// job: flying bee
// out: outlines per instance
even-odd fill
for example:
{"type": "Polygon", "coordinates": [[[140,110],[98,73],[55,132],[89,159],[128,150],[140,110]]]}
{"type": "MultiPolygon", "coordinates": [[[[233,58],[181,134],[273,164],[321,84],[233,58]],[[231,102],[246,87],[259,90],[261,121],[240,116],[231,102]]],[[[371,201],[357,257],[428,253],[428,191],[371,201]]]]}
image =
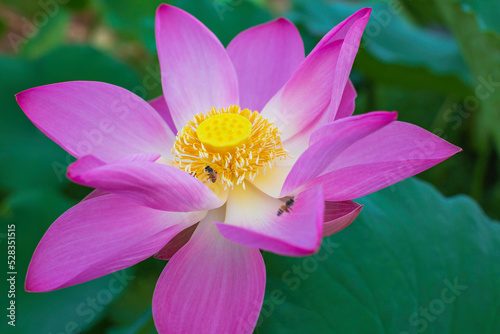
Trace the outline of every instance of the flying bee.
{"type": "Polygon", "coordinates": [[[277,216],[281,216],[284,212],[290,213],[291,209],[292,205],[293,206],[295,199],[293,198],[289,198],[284,205],[282,205],[279,209],[277,213],[277,216]]]}
{"type": "Polygon", "coordinates": [[[218,178],[218,176],[217,172],[215,172],[213,168],[209,166],[206,166],[204,169],[204,171],[208,176],[207,182],[209,180],[213,183],[215,183],[218,178]]]}

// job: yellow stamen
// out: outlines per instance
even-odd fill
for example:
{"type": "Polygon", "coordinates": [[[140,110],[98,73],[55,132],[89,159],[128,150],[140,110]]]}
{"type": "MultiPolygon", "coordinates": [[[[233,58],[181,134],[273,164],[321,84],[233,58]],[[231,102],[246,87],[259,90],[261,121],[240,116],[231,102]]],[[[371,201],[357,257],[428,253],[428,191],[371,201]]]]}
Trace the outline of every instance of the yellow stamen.
{"type": "Polygon", "coordinates": [[[174,160],[174,166],[182,169],[205,182],[211,183],[212,178],[207,174],[206,166],[210,166],[216,174],[216,182],[224,184],[225,188],[233,188],[235,184],[245,186],[245,180],[252,180],[258,175],[260,170],[264,173],[266,168],[272,168],[276,163],[276,159],[282,160],[289,156],[282,144],[279,129],[260,115],[257,111],[252,112],[248,109],[241,110],[237,105],[226,108],[217,109],[213,108],[205,114],[201,113],[195,116],[178,134],[173,148],[174,160]]]}

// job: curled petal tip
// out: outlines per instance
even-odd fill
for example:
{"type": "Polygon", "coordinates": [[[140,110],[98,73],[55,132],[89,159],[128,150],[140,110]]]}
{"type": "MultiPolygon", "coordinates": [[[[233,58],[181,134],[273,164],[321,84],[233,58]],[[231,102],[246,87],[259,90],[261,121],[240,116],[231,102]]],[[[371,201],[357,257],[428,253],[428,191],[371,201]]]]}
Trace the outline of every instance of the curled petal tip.
{"type": "Polygon", "coordinates": [[[294,24],[291,21],[284,17],[279,17],[274,20],[274,22],[282,24],[294,24]]]}
{"type": "Polygon", "coordinates": [[[157,9],[157,14],[159,11],[163,11],[168,9],[172,7],[171,5],[163,3],[164,4],[160,4],[157,9]]]}
{"type": "Polygon", "coordinates": [[[26,278],[24,286],[26,292],[35,292],[33,288],[31,287],[29,273],[28,273],[26,277],[26,278]]]}
{"type": "Polygon", "coordinates": [[[366,15],[369,16],[370,16],[372,11],[372,7],[367,7],[363,8],[358,11],[363,12],[365,13],[365,17],[366,15]]]}

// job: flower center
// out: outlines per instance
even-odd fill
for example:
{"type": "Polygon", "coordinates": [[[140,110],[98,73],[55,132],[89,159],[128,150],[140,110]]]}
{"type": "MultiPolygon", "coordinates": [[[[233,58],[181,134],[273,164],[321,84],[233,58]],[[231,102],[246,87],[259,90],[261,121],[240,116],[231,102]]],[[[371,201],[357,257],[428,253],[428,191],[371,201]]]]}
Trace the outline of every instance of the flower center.
{"type": "Polygon", "coordinates": [[[197,128],[196,131],[198,138],[206,147],[217,152],[228,152],[234,150],[239,145],[246,141],[250,137],[252,130],[252,123],[244,116],[237,114],[225,113],[227,114],[216,114],[200,123],[197,128]]]}
{"type": "Polygon", "coordinates": [[[172,151],[174,155],[173,165],[191,174],[209,185],[218,182],[224,185],[224,189],[231,188],[241,183],[244,188],[246,179],[251,181],[260,173],[265,173],[266,168],[274,168],[277,159],[282,160],[289,156],[287,151],[283,147],[280,136],[280,131],[274,124],[269,122],[256,111],[252,112],[248,109],[242,109],[236,105],[225,108],[217,109],[213,108],[205,114],[201,113],[197,115],[178,133],[172,151]]]}

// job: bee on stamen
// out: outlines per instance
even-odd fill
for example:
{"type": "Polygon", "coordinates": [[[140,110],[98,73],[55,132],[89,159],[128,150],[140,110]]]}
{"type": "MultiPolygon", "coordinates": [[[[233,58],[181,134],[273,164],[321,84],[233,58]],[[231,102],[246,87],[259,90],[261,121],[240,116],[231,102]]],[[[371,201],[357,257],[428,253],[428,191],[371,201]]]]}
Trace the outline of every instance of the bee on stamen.
{"type": "Polygon", "coordinates": [[[284,212],[290,213],[291,211],[291,207],[293,206],[295,199],[293,198],[289,198],[284,205],[282,205],[279,209],[277,213],[277,216],[281,216],[284,212]]]}
{"type": "Polygon", "coordinates": [[[209,166],[207,166],[204,168],[204,172],[208,175],[207,181],[209,181],[209,180],[213,183],[215,183],[218,178],[218,176],[217,172],[215,172],[213,168],[209,166]]]}

